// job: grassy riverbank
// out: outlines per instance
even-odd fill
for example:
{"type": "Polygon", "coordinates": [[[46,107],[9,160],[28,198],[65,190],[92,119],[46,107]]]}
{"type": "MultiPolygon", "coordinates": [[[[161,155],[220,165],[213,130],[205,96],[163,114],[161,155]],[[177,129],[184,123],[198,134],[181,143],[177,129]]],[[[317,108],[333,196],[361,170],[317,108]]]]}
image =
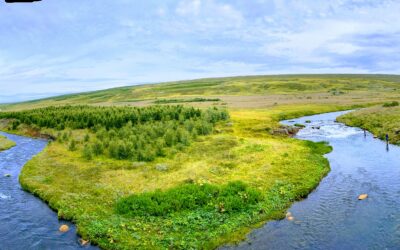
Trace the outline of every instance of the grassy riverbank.
{"type": "Polygon", "coordinates": [[[346,114],[338,118],[338,122],[339,121],[351,126],[360,127],[365,129],[369,131],[383,140],[385,139],[385,135],[388,134],[389,136],[389,141],[394,144],[400,145],[400,107],[396,106],[392,107],[389,105],[383,105],[381,106],[377,106],[360,110],[346,114]],[[383,107],[388,106],[390,107],[383,107]]]}
{"type": "Polygon", "coordinates": [[[12,141],[7,139],[7,138],[1,135],[0,136],[0,152],[11,148],[15,146],[16,145],[15,142],[12,141]]]}
{"type": "Polygon", "coordinates": [[[106,249],[163,249],[167,248],[182,249],[198,248],[213,249],[223,244],[242,240],[250,230],[271,219],[283,218],[286,210],[293,202],[307,196],[329,171],[328,161],[322,156],[332,150],[328,145],[296,140],[275,132],[283,129],[278,125],[280,120],[371,105],[396,98],[400,95],[397,89],[400,78],[396,76],[326,75],[300,76],[264,76],[209,79],[122,88],[46,99],[37,101],[1,106],[2,110],[15,111],[50,106],[86,104],[105,107],[126,106],[146,107],[161,99],[166,103],[185,103],[185,108],[192,107],[200,108],[202,114],[209,108],[228,109],[230,120],[218,119],[212,122],[205,116],[199,116],[197,132],[190,130],[189,116],[165,116],[167,120],[175,118],[165,123],[135,124],[133,118],[118,119],[118,125],[101,122],[107,129],[95,128],[97,123],[85,118],[82,124],[70,117],[69,108],[60,115],[54,114],[51,108],[45,111],[49,119],[40,119],[40,114],[25,113],[21,116],[10,116],[0,122],[0,130],[29,135],[45,135],[57,139],[25,166],[20,177],[20,182],[25,189],[39,196],[57,210],[60,217],[76,222],[80,235],[106,249]],[[181,132],[164,136],[165,125],[179,128],[181,132]],[[163,135],[162,140],[152,133],[152,127],[163,135]],[[188,194],[194,192],[205,199],[195,199],[188,194]],[[144,128],[146,136],[140,139],[140,130],[137,126],[144,128]],[[116,143],[103,144],[111,137],[116,143]],[[162,147],[152,148],[156,140],[162,147]],[[204,133],[199,133],[201,127],[206,128],[204,133]],[[66,121],[56,122],[52,118],[66,121]],[[23,122],[14,120],[19,117],[23,122]]]}

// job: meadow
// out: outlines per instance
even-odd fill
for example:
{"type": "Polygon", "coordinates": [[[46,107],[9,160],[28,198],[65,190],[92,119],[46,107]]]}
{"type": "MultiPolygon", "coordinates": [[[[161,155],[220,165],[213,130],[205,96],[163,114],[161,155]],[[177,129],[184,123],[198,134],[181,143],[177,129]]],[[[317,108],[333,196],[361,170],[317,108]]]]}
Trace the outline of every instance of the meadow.
{"type": "Polygon", "coordinates": [[[284,218],[286,209],[295,201],[306,197],[329,171],[329,164],[323,155],[330,152],[331,147],[322,142],[318,143],[297,140],[275,132],[283,129],[278,121],[308,115],[371,106],[394,100],[400,96],[398,88],[400,77],[383,75],[289,75],[285,76],[258,76],[208,79],[120,88],[95,92],[69,95],[16,104],[2,105],[0,115],[0,130],[32,136],[46,136],[54,139],[44,151],[30,161],[24,168],[20,176],[20,181],[23,188],[37,195],[57,211],[60,218],[72,220],[83,237],[105,249],[166,249],[213,249],[224,244],[242,241],[248,232],[269,220],[284,218]],[[157,119],[135,122],[125,114],[155,114],[159,114],[157,119]],[[114,137],[117,150],[110,150],[110,145],[103,145],[114,137]],[[116,112],[121,114],[120,119],[107,119],[112,115],[99,116],[116,112]],[[162,146],[160,154],[153,147],[158,140],[162,146]],[[151,157],[137,157],[144,148],[151,157]],[[156,100],[167,100],[164,104],[153,106],[156,100]],[[94,119],[78,119],[79,115],[91,118],[93,113],[94,119]],[[137,138],[142,130],[146,132],[142,139],[137,138]],[[95,153],[100,142],[101,153],[95,153]],[[180,129],[181,133],[166,133],[180,129]],[[175,105],[178,99],[181,105],[175,105]]]}
{"type": "Polygon", "coordinates": [[[87,104],[91,105],[114,106],[118,105],[147,106],[159,101],[175,102],[177,101],[201,107],[207,107],[211,105],[220,105],[232,108],[268,108],[274,105],[309,104],[332,104],[337,105],[344,104],[382,102],[389,100],[396,100],[400,95],[400,77],[395,75],[273,75],[269,76],[247,76],[220,78],[214,78],[133,86],[83,93],[73,94],[13,104],[0,105],[0,111],[29,109],[57,105],[78,105],[87,104]],[[196,103],[196,97],[200,100],[196,103]],[[201,101],[202,99],[211,101],[201,101]],[[218,101],[212,102],[213,99],[218,101]]]}

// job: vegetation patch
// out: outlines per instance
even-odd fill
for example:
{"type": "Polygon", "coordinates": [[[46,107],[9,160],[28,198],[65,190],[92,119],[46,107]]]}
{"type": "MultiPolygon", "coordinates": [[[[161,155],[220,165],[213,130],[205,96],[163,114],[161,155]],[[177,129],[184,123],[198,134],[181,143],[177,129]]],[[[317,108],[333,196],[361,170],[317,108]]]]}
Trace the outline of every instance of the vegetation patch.
{"type": "Polygon", "coordinates": [[[399,102],[397,101],[393,101],[391,102],[387,102],[383,104],[383,107],[392,107],[399,106],[399,102]]]}
{"type": "Polygon", "coordinates": [[[182,99],[158,99],[153,102],[156,104],[163,104],[178,103],[182,103],[199,102],[218,102],[222,100],[219,98],[204,98],[196,97],[198,98],[182,99]]]}
{"type": "Polygon", "coordinates": [[[16,145],[15,142],[12,141],[7,139],[7,138],[1,135],[0,136],[0,151],[3,151],[11,148],[15,146],[16,145]]]}
{"type": "Polygon", "coordinates": [[[55,137],[71,151],[79,150],[85,159],[90,160],[94,157],[103,156],[119,160],[128,159],[134,161],[151,161],[158,157],[167,155],[174,148],[179,150],[187,146],[199,136],[211,134],[216,123],[230,118],[227,111],[215,108],[211,108],[204,111],[190,107],[176,106],[154,106],[142,108],[120,107],[64,106],[66,107],[50,107],[18,112],[8,112],[0,113],[0,118],[13,119],[10,130],[16,130],[20,124],[53,129],[60,132],[55,133],[55,137]],[[86,129],[87,133],[81,138],[73,137],[72,130],[86,129]]]}
{"type": "Polygon", "coordinates": [[[262,200],[262,196],[259,190],[252,188],[240,181],[235,181],[222,186],[218,186],[209,184],[198,185],[200,184],[184,184],[165,191],[157,190],[153,192],[145,193],[134,195],[121,199],[117,204],[117,211],[122,214],[126,214],[132,216],[165,216],[172,213],[177,212],[192,210],[204,209],[210,211],[216,210],[222,213],[232,213],[245,210],[250,206],[256,204],[262,200]]]}

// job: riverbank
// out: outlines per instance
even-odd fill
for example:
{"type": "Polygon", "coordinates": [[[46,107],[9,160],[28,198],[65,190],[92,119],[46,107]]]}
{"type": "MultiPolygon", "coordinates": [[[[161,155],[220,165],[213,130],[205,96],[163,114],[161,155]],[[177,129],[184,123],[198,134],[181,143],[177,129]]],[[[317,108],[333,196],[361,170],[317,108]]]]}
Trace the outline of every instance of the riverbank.
{"type": "MultiPolygon", "coordinates": [[[[23,187],[48,202],[61,218],[72,220],[77,224],[79,233],[86,239],[98,244],[103,248],[114,249],[151,246],[156,248],[171,247],[180,248],[197,247],[214,248],[228,242],[236,242],[242,240],[249,231],[266,221],[283,217],[287,208],[296,200],[303,198],[317,186],[319,182],[329,171],[329,166],[323,155],[331,150],[327,145],[299,141],[282,136],[270,136],[271,130],[279,127],[279,120],[313,113],[334,111],[350,108],[341,106],[307,106],[285,106],[277,107],[272,110],[231,110],[231,122],[217,127],[218,133],[203,138],[171,158],[158,158],[155,162],[145,163],[136,163],[97,158],[87,162],[79,153],[69,151],[62,143],[54,142],[24,167],[20,177],[23,187]],[[240,181],[260,191],[263,195],[263,200],[253,207],[234,214],[198,209],[161,217],[131,217],[118,214],[115,209],[118,200],[131,194],[140,194],[158,189],[169,190],[189,181],[199,185],[206,183],[222,186],[232,181],[240,181]],[[161,165],[168,167],[165,171],[156,168],[161,165]]],[[[72,130],[72,136],[82,136],[82,132],[72,130]]]]}
{"type": "MultiPolygon", "coordinates": [[[[71,223],[59,220],[56,213],[49,208],[46,203],[29,193],[24,191],[19,184],[19,174],[26,162],[45,148],[47,144],[46,140],[35,139],[9,134],[1,133],[16,143],[16,146],[0,153],[0,223],[0,232],[1,249],[60,249],[75,250],[80,249],[79,238],[74,227],[71,223]],[[59,227],[63,224],[69,225],[69,231],[65,233],[59,233],[59,227]]],[[[91,246],[86,246],[86,249],[98,249],[91,246]]]]}
{"type": "Polygon", "coordinates": [[[365,137],[362,128],[350,127],[336,121],[337,116],[344,114],[340,112],[323,114],[286,121],[286,124],[297,123],[307,125],[295,137],[302,140],[327,141],[333,147],[333,151],[326,156],[331,166],[331,171],[321,182],[316,190],[305,199],[292,205],[288,210],[292,219],[272,221],[251,233],[246,240],[238,246],[222,248],[237,249],[346,249],[396,249],[399,243],[398,232],[398,223],[400,218],[397,213],[400,202],[393,194],[400,191],[399,172],[400,150],[398,146],[388,145],[383,141],[377,139],[367,132],[365,137]],[[359,200],[359,194],[369,194],[365,200],[359,200]]]}
{"type": "Polygon", "coordinates": [[[12,141],[7,139],[5,136],[0,135],[0,152],[6,150],[7,150],[15,146],[16,145],[15,142],[12,141]]]}
{"type": "Polygon", "coordinates": [[[365,129],[369,131],[381,140],[385,140],[386,133],[388,134],[390,143],[398,145],[400,144],[400,107],[393,107],[373,106],[375,107],[366,108],[355,111],[344,115],[337,118],[338,121],[343,123],[349,126],[358,127],[365,129]]]}

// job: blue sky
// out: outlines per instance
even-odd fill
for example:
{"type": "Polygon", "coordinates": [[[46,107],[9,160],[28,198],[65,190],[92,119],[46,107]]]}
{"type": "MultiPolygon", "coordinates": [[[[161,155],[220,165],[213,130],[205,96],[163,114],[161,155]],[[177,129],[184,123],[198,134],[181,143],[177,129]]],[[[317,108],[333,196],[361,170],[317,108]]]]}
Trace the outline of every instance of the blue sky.
{"type": "Polygon", "coordinates": [[[258,74],[312,73],[389,73],[398,74],[400,70],[400,1],[384,0],[235,0],[80,0],[43,0],[32,4],[10,4],[0,3],[0,102],[12,102],[60,94],[144,83],[218,76],[258,74]]]}

